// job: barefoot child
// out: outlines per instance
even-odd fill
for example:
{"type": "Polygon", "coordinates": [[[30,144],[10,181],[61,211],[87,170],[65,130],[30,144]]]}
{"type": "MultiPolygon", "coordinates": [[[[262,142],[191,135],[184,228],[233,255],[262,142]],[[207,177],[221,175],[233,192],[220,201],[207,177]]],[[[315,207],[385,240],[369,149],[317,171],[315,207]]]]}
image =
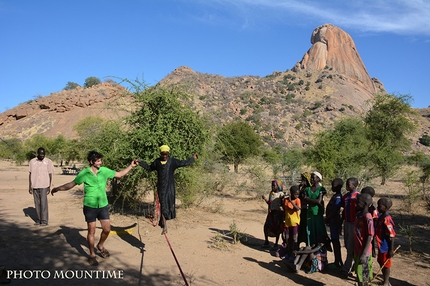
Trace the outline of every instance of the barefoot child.
{"type": "Polygon", "coordinates": [[[286,242],[288,246],[288,250],[290,254],[295,250],[298,250],[298,230],[300,222],[300,213],[301,203],[299,197],[299,186],[292,186],[290,189],[290,196],[285,197],[284,200],[283,205],[285,213],[285,219],[284,224],[285,222],[284,237],[284,242],[286,242]]]}
{"type": "Polygon", "coordinates": [[[326,213],[325,222],[330,228],[330,233],[331,239],[333,246],[334,255],[335,259],[334,264],[336,267],[341,268],[343,264],[341,255],[340,238],[342,222],[341,217],[342,197],[341,190],[343,185],[343,181],[341,178],[337,178],[332,181],[332,190],[334,193],[329,202],[326,209],[326,213]]]}
{"type": "Polygon", "coordinates": [[[353,177],[347,179],[346,184],[346,189],[348,192],[343,197],[343,208],[344,232],[344,244],[347,252],[347,256],[343,266],[343,270],[347,276],[350,273],[353,266],[354,260],[354,222],[356,218],[356,209],[358,193],[356,189],[358,185],[358,179],[353,177]]]}
{"type": "Polygon", "coordinates": [[[284,217],[284,213],[282,209],[281,196],[283,195],[281,181],[273,180],[271,185],[272,189],[267,200],[263,194],[262,198],[268,205],[268,212],[265,223],[263,229],[264,231],[265,241],[261,248],[269,248],[269,242],[268,237],[275,237],[275,245],[273,246],[273,250],[277,250],[278,246],[279,237],[281,233],[282,228],[282,224],[284,217]]]}
{"type": "Polygon", "coordinates": [[[381,267],[386,263],[382,271],[384,279],[384,286],[390,285],[389,281],[391,264],[391,257],[393,256],[394,242],[394,238],[396,235],[394,228],[394,222],[391,216],[388,212],[392,205],[391,199],[384,197],[378,200],[378,210],[380,214],[377,224],[375,237],[378,245],[378,256],[377,261],[381,267]]]}
{"type": "MultiPolygon", "coordinates": [[[[375,229],[376,230],[377,221],[379,216],[379,213],[377,207],[377,203],[376,205],[374,201],[370,207],[369,206],[369,211],[372,215],[375,229]]],[[[362,194],[365,193],[369,194],[372,198],[372,200],[375,194],[375,191],[373,187],[367,186],[362,189],[360,193],[362,194]]],[[[372,241],[372,257],[376,258],[376,242],[375,237],[372,241]]]]}
{"type": "Polygon", "coordinates": [[[357,206],[357,217],[354,226],[354,253],[355,271],[357,278],[358,285],[368,285],[369,281],[373,278],[372,265],[372,242],[374,235],[374,228],[372,215],[367,211],[372,204],[372,197],[368,194],[364,193],[358,197],[357,206]]]}

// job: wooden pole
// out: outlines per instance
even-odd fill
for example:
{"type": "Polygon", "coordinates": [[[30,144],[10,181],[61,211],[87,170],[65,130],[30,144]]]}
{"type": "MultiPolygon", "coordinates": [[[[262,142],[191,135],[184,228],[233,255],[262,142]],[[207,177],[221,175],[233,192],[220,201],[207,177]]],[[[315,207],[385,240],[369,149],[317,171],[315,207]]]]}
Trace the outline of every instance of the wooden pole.
{"type": "MultiPolygon", "coordinates": [[[[385,262],[383,264],[378,271],[370,281],[371,282],[378,276],[387,263],[390,258],[387,258],[385,262]]],[[[396,252],[401,246],[399,244],[396,249],[393,252],[393,257],[396,252]]]]}

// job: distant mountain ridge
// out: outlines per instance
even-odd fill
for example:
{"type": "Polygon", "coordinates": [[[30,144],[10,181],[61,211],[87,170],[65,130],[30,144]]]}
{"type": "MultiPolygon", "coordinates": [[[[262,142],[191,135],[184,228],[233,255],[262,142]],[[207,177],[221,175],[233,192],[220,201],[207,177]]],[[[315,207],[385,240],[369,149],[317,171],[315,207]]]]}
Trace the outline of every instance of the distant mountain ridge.
{"type": "MultiPolygon", "coordinates": [[[[178,88],[193,96],[192,104],[194,108],[209,117],[218,124],[223,124],[239,118],[250,122],[268,144],[273,144],[306,146],[313,134],[331,127],[333,123],[346,116],[362,115],[371,107],[370,101],[375,93],[385,93],[384,85],[377,79],[370,77],[350,35],[341,29],[331,24],[318,26],[313,32],[311,38],[312,46],[294,66],[291,70],[277,71],[264,77],[250,76],[225,77],[220,75],[204,74],[183,66],[177,68],[159,82],[156,87],[178,88]]],[[[72,127],[76,122],[88,115],[96,115],[114,119],[126,114],[123,110],[131,102],[127,90],[123,87],[108,82],[88,88],[80,88],[73,90],[66,90],[22,104],[12,109],[0,114],[0,138],[16,137],[25,139],[37,133],[41,133],[51,137],[61,134],[69,138],[77,137],[72,127]]],[[[420,135],[430,133],[428,116],[424,115],[419,120],[417,133],[413,139],[415,148],[424,148],[417,143],[420,135]]]]}

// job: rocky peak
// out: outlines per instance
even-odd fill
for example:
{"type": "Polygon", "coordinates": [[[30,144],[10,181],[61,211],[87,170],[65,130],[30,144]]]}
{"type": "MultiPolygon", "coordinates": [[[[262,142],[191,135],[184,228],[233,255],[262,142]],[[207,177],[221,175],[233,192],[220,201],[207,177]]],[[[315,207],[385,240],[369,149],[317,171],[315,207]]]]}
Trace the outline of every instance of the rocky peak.
{"type": "Polygon", "coordinates": [[[312,46],[298,63],[293,67],[292,71],[306,70],[310,71],[315,70],[322,70],[329,67],[334,72],[341,74],[360,86],[370,93],[375,93],[378,89],[370,77],[353,41],[352,37],[347,33],[338,27],[331,24],[325,24],[316,28],[312,33],[311,40],[312,46]]]}

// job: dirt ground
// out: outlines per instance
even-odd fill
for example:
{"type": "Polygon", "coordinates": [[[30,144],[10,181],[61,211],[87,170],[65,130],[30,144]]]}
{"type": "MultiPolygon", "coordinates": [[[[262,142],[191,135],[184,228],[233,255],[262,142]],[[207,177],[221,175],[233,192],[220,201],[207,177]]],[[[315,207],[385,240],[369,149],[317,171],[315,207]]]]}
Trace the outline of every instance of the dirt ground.
{"type": "MultiPolygon", "coordinates": [[[[178,208],[178,218],[169,222],[169,231],[166,237],[162,235],[160,227],[153,227],[148,219],[142,216],[111,214],[112,231],[105,245],[112,257],[105,259],[98,256],[99,266],[92,267],[87,264],[86,224],[82,212],[82,198],[79,194],[82,186],[49,197],[49,226],[33,226],[36,215],[32,196],[28,192],[28,166],[17,166],[10,162],[0,161],[0,265],[11,277],[12,285],[118,285],[185,285],[180,270],[181,268],[189,285],[301,285],[355,285],[354,277],[343,280],[337,270],[329,270],[323,273],[306,274],[303,270],[292,274],[274,253],[260,248],[264,240],[262,229],[266,214],[265,202],[244,196],[226,195],[207,199],[198,208],[186,209],[178,208]],[[233,224],[247,238],[234,245],[228,232],[233,224]],[[175,256],[180,266],[175,261],[175,256]]],[[[430,285],[430,271],[429,220],[428,213],[410,215],[400,210],[403,204],[402,183],[391,181],[383,188],[377,188],[377,194],[381,195],[398,190],[398,195],[393,196],[394,204],[392,211],[396,224],[412,227],[414,235],[413,253],[409,253],[409,240],[397,229],[398,235],[395,244],[401,246],[394,258],[390,281],[393,286],[418,285],[430,285]]],[[[55,186],[71,181],[75,177],[61,174],[60,168],[56,168],[54,179],[55,186]]],[[[378,263],[374,260],[374,273],[379,270],[378,263]]],[[[380,274],[374,281],[375,286],[381,282],[380,274]]],[[[329,251],[328,262],[333,262],[333,254],[329,251]]],[[[96,239],[100,236],[100,228],[97,228],[96,239]]]]}

